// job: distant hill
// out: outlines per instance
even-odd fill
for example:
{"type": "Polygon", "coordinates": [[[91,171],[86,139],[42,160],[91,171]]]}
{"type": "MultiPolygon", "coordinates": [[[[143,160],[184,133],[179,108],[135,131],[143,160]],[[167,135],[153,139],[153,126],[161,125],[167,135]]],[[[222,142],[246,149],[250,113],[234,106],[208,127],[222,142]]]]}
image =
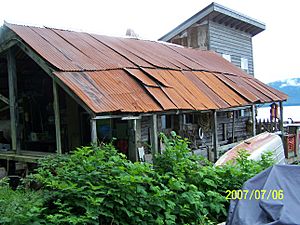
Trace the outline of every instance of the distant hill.
{"type": "Polygon", "coordinates": [[[300,78],[290,78],[288,79],[282,80],[269,83],[267,84],[270,86],[285,93],[289,96],[288,101],[283,104],[291,106],[296,105],[300,105],[300,78]]]}

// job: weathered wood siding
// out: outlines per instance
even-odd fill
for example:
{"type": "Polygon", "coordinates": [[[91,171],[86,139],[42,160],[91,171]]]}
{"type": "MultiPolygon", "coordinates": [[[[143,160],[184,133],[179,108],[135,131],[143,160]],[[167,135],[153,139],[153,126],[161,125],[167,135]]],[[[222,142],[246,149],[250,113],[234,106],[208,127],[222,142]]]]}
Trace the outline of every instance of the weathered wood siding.
{"type": "Polygon", "coordinates": [[[151,120],[150,116],[143,116],[141,120],[141,140],[143,144],[150,144],[150,134],[151,120]]]}
{"type": "Polygon", "coordinates": [[[250,34],[237,30],[228,26],[211,21],[209,21],[208,29],[209,41],[209,49],[221,54],[229,54],[231,57],[231,61],[235,66],[241,67],[241,57],[248,59],[248,69],[249,69],[248,73],[252,75],[254,74],[253,62],[252,41],[250,34]]]}
{"type": "MultiPolygon", "coordinates": [[[[171,130],[175,130],[180,136],[188,138],[191,143],[190,146],[193,149],[202,149],[207,148],[212,149],[213,147],[212,133],[213,135],[212,126],[212,113],[194,113],[194,118],[192,123],[188,122],[183,124],[183,129],[179,130],[174,127],[174,129],[170,128],[162,129],[161,122],[161,116],[158,117],[158,131],[163,133],[169,134],[171,130]],[[198,130],[201,126],[204,132],[204,136],[201,141],[199,137],[198,130]]],[[[229,114],[233,112],[217,112],[218,134],[218,146],[226,145],[232,143],[232,129],[233,119],[229,114]]],[[[249,126],[247,130],[247,125],[251,117],[251,108],[243,109],[243,116],[240,110],[235,111],[235,125],[234,142],[240,141],[249,138],[251,135],[251,130],[249,126]]],[[[145,133],[146,135],[146,126],[142,126],[142,134],[145,133]]],[[[175,116],[173,115],[167,115],[170,116],[175,116]]],[[[143,119],[142,122],[143,125],[143,119]]]]}
{"type": "Polygon", "coordinates": [[[241,67],[241,58],[244,58],[248,60],[248,71],[247,71],[250,75],[254,75],[253,56],[252,39],[251,35],[245,32],[209,20],[210,21],[205,21],[200,25],[190,27],[176,36],[171,39],[170,42],[188,47],[194,48],[198,48],[204,50],[212,50],[220,54],[226,54],[231,56],[231,61],[235,66],[241,67]]]}
{"type": "Polygon", "coordinates": [[[196,27],[191,27],[186,30],[180,34],[171,39],[170,42],[176,44],[188,47],[201,49],[202,50],[208,50],[208,44],[209,46],[208,39],[208,26],[206,22],[205,24],[194,26],[196,27]]]}

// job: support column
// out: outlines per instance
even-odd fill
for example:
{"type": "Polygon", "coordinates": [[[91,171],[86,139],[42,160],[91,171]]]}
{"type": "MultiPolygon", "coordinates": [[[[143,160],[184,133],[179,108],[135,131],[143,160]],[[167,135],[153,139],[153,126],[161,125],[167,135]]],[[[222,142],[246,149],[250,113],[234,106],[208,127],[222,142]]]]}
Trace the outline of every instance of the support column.
{"type": "Polygon", "coordinates": [[[216,162],[218,158],[219,154],[218,153],[218,133],[217,128],[218,124],[217,123],[217,111],[215,110],[213,110],[213,140],[214,156],[214,162],[216,162]]]}
{"type": "Polygon", "coordinates": [[[61,130],[60,119],[59,104],[58,93],[57,89],[57,85],[55,81],[53,79],[53,98],[54,102],[53,103],[54,111],[55,123],[56,141],[57,154],[62,154],[61,141],[61,130]]]}
{"type": "Polygon", "coordinates": [[[129,143],[128,156],[129,160],[134,161],[132,162],[138,161],[138,156],[137,151],[138,153],[138,147],[141,147],[141,120],[139,119],[131,119],[133,120],[128,120],[129,124],[130,135],[129,138],[129,143]]]}
{"type": "Polygon", "coordinates": [[[17,92],[17,76],[16,63],[15,54],[12,49],[8,49],[7,60],[8,73],[9,93],[9,101],[10,113],[11,129],[12,149],[13,151],[14,149],[18,155],[20,152],[20,138],[18,126],[19,117],[18,113],[17,92]]]}
{"type": "Polygon", "coordinates": [[[93,144],[97,144],[98,137],[97,136],[97,120],[93,118],[90,120],[91,128],[91,143],[93,144]]]}
{"type": "Polygon", "coordinates": [[[256,134],[256,116],[255,109],[256,109],[255,105],[252,105],[251,107],[252,111],[251,115],[252,115],[253,126],[252,127],[252,136],[255,136],[256,134]]]}
{"type": "Polygon", "coordinates": [[[233,111],[233,115],[232,113],[233,117],[232,126],[232,143],[236,142],[235,141],[235,123],[236,115],[236,111],[233,111]]]}
{"type": "Polygon", "coordinates": [[[154,113],[151,117],[151,126],[150,131],[151,147],[152,152],[153,158],[155,154],[159,153],[158,144],[158,137],[157,120],[157,115],[155,114],[154,113]]]}
{"type": "Polygon", "coordinates": [[[284,133],[283,122],[283,105],[282,101],[279,102],[280,112],[280,130],[282,135],[282,139],[284,137],[284,133]]]}

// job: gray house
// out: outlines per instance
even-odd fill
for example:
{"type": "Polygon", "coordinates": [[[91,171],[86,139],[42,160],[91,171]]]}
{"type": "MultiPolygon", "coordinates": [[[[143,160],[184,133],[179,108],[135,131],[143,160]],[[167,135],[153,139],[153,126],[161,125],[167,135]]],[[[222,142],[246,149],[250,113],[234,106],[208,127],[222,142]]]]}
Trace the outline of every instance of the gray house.
{"type": "Polygon", "coordinates": [[[202,10],[160,38],[161,41],[164,41],[182,45],[187,47],[198,48],[204,50],[212,50],[222,55],[226,59],[244,70],[250,75],[254,75],[252,43],[252,37],[265,30],[265,24],[228,8],[213,2],[202,10]]]}

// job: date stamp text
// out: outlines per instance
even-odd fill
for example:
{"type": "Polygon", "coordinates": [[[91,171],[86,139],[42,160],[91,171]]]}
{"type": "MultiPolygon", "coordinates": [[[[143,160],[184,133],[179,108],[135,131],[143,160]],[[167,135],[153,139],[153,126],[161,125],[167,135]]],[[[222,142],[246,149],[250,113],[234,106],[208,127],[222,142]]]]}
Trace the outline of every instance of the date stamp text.
{"type": "Polygon", "coordinates": [[[284,198],[284,194],[283,190],[279,189],[280,190],[272,189],[268,190],[262,189],[255,189],[251,190],[226,190],[226,199],[229,200],[270,200],[268,199],[277,200],[283,200],[284,198]]]}

